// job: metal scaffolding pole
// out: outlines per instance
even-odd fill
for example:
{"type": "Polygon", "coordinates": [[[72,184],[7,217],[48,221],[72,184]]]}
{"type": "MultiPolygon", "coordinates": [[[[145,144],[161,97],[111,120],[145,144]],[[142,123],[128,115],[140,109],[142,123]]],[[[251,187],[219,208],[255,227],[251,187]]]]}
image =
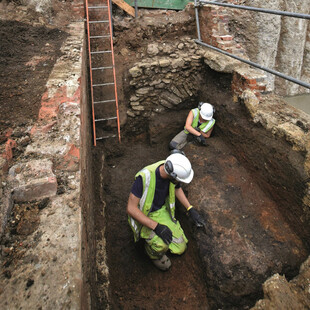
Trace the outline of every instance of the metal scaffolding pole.
{"type": "Polygon", "coordinates": [[[195,11],[197,28],[198,40],[194,41],[199,44],[212,49],[216,51],[250,65],[257,68],[270,73],[297,84],[310,89],[310,84],[304,82],[297,79],[274,70],[260,65],[256,63],[250,61],[234,55],[223,50],[213,46],[205,43],[201,41],[201,36],[200,32],[199,19],[198,9],[201,3],[206,4],[215,5],[233,8],[260,12],[272,14],[292,17],[306,19],[310,19],[310,15],[306,14],[302,14],[283,11],[265,9],[261,8],[251,7],[218,2],[199,0],[195,0],[195,11]]]}
{"type": "Polygon", "coordinates": [[[197,32],[198,40],[201,41],[200,27],[199,20],[199,15],[198,8],[197,4],[199,0],[195,0],[194,5],[195,3],[195,14],[196,20],[197,32]]]}
{"type": "MultiPolygon", "coordinates": [[[[284,11],[273,10],[261,8],[252,7],[239,5],[230,4],[226,3],[222,3],[210,1],[198,0],[199,3],[222,6],[227,7],[238,9],[240,9],[254,11],[265,13],[292,17],[306,19],[310,19],[310,15],[306,14],[296,13],[284,11]]],[[[196,7],[196,2],[195,5],[196,7]]]]}
{"type": "Polygon", "coordinates": [[[285,79],[310,89],[310,84],[307,83],[279,72],[262,66],[258,64],[239,57],[220,49],[205,43],[199,40],[195,40],[195,42],[201,45],[205,46],[221,53],[228,56],[248,64],[252,66],[262,70],[268,72],[285,79]]]}

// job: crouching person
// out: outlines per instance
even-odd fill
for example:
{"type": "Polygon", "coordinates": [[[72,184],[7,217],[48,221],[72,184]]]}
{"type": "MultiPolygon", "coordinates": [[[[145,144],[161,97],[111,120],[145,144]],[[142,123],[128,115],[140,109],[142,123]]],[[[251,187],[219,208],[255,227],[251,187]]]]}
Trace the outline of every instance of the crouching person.
{"type": "Polygon", "coordinates": [[[186,249],[188,241],[179,222],[175,217],[175,196],[187,210],[189,215],[197,226],[202,226],[204,223],[202,218],[196,210],[191,206],[182,189],[180,183],[190,183],[194,174],[189,159],[181,152],[177,150],[166,159],[150,165],[144,168],[136,174],[135,179],[128,201],[127,209],[129,225],[131,226],[136,243],[141,237],[145,242],[144,244],[146,252],[156,267],[162,270],[168,270],[172,264],[165,252],[170,251],[171,253],[181,255],[186,249]]]}
{"type": "Polygon", "coordinates": [[[185,125],[183,130],[174,137],[171,141],[169,145],[169,149],[177,149],[181,150],[188,142],[194,141],[202,145],[207,145],[206,139],[210,137],[215,123],[215,119],[213,118],[214,110],[212,104],[200,102],[198,108],[192,109],[188,114],[185,125]]]}

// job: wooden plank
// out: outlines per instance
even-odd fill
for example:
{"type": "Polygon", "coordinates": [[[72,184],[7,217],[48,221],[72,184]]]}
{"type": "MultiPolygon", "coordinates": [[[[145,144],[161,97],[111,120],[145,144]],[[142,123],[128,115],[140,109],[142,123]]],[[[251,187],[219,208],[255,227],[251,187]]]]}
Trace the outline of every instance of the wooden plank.
{"type": "Polygon", "coordinates": [[[125,11],[130,15],[134,17],[135,17],[135,9],[128,4],[123,0],[112,0],[112,2],[119,6],[121,8],[125,11]]]}

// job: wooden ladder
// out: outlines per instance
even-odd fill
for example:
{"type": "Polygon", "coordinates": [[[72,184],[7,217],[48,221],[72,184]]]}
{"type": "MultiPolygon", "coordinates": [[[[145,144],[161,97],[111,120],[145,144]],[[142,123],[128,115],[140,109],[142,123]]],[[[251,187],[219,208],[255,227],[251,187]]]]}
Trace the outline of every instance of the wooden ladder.
{"type": "Polygon", "coordinates": [[[88,43],[89,66],[90,76],[92,114],[93,124],[93,133],[94,145],[96,146],[98,140],[118,137],[119,142],[121,142],[119,113],[117,91],[115,64],[113,46],[112,15],[112,9],[110,0],[86,0],[87,31],[88,43]]]}

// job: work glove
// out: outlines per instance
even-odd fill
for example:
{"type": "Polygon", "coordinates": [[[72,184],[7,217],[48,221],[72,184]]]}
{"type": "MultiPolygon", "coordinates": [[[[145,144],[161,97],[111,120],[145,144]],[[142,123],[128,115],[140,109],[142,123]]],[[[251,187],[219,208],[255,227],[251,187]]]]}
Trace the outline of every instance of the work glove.
{"type": "Polygon", "coordinates": [[[201,135],[196,137],[196,139],[199,143],[203,145],[207,145],[205,137],[201,134],[201,135]]]}
{"type": "Polygon", "coordinates": [[[205,224],[204,220],[200,214],[193,208],[191,208],[188,212],[189,216],[190,216],[194,223],[197,227],[201,227],[205,226],[205,224]]]}
{"type": "Polygon", "coordinates": [[[154,231],[168,246],[172,241],[172,231],[165,225],[159,224],[159,222],[154,231]]]}

